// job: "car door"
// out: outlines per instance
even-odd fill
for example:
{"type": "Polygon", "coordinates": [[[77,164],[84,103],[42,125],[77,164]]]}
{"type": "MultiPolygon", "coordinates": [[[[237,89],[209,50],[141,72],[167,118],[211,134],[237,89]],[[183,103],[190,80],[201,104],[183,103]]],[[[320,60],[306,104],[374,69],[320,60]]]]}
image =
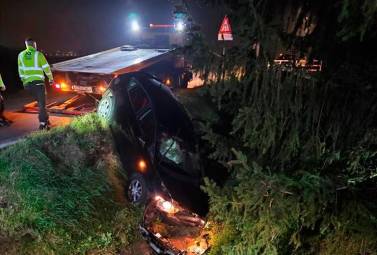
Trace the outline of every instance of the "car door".
{"type": "Polygon", "coordinates": [[[193,146],[192,127],[186,123],[191,123],[186,113],[180,106],[170,91],[166,91],[163,85],[153,83],[154,78],[142,77],[130,78],[129,89],[128,87],[130,102],[133,108],[140,131],[140,141],[148,151],[148,153],[153,161],[158,178],[154,178],[156,182],[162,182],[174,199],[187,208],[199,213],[204,210],[206,210],[207,198],[201,190],[202,176],[193,146]]]}
{"type": "Polygon", "coordinates": [[[156,118],[154,113],[153,108],[152,102],[140,82],[135,78],[131,78],[128,85],[128,89],[129,101],[133,110],[136,120],[139,131],[137,133],[137,137],[146,154],[148,154],[148,158],[153,162],[155,153],[155,148],[156,124],[156,118]]]}
{"type": "Polygon", "coordinates": [[[207,209],[207,197],[203,192],[200,187],[202,184],[202,176],[200,170],[199,160],[197,154],[190,150],[183,140],[175,136],[166,136],[159,140],[157,147],[158,158],[159,162],[158,168],[159,174],[165,185],[173,198],[186,208],[198,213],[199,214],[204,214],[207,209]]]}

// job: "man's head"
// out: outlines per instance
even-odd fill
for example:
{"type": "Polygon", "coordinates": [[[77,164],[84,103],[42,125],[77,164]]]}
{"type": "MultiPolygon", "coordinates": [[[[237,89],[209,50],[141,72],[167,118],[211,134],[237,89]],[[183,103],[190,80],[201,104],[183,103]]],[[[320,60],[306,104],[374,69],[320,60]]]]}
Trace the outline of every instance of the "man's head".
{"type": "Polygon", "coordinates": [[[26,38],[25,41],[26,48],[27,46],[31,46],[36,49],[37,49],[37,46],[36,41],[31,38],[26,38]]]}

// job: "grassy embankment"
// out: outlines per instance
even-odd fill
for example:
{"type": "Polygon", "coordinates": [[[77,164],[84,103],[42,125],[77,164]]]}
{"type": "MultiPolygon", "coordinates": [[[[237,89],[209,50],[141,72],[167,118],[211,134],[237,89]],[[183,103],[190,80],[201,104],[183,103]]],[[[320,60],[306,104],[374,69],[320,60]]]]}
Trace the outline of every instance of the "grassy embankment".
{"type": "Polygon", "coordinates": [[[140,212],[136,209],[127,205],[124,199],[123,183],[124,179],[118,159],[113,150],[112,139],[108,126],[95,116],[90,115],[74,120],[69,126],[56,128],[48,132],[36,132],[23,141],[0,152],[0,254],[114,254],[127,247],[138,238],[136,227],[139,222],[140,212]]]}

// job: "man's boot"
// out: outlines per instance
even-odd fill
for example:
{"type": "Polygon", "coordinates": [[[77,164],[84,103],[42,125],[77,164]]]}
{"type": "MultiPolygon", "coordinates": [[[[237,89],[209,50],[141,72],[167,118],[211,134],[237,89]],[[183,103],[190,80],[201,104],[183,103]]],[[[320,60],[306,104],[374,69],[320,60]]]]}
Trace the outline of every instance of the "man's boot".
{"type": "Polygon", "coordinates": [[[49,122],[40,122],[39,130],[49,130],[50,129],[49,122]]]}
{"type": "Polygon", "coordinates": [[[0,127],[9,126],[10,126],[10,122],[6,119],[4,118],[0,118],[0,127]]]}

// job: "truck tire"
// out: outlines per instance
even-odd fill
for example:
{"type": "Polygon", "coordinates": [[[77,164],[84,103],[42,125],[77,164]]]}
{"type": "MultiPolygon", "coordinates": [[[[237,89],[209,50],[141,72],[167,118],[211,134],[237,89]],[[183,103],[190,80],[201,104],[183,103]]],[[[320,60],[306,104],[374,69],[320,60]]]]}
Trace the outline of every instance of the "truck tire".
{"type": "Polygon", "coordinates": [[[113,91],[110,89],[108,89],[103,95],[98,105],[97,112],[98,115],[106,120],[110,122],[114,120],[115,112],[115,99],[113,91]]]}
{"type": "Polygon", "coordinates": [[[146,181],[144,177],[141,174],[135,173],[133,174],[132,174],[128,181],[127,188],[127,198],[132,204],[137,205],[145,205],[147,201],[149,193],[146,181]]]}

